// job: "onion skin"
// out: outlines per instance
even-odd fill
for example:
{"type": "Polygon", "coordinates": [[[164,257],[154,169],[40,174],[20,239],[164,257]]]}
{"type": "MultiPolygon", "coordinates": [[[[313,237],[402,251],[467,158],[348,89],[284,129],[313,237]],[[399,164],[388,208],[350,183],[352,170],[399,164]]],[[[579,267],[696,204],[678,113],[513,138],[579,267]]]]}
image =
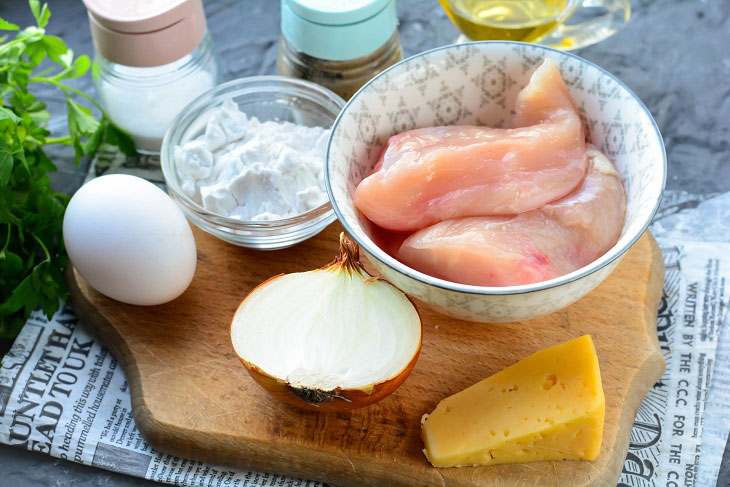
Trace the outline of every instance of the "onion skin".
{"type": "Polygon", "coordinates": [[[324,412],[344,412],[367,406],[383,399],[395,391],[405,380],[413,369],[420,354],[421,342],[419,342],[418,350],[408,365],[396,376],[388,380],[373,385],[372,390],[368,392],[358,389],[337,389],[333,391],[312,391],[320,392],[322,396],[328,396],[322,401],[304,399],[310,392],[290,385],[285,381],[267,374],[257,367],[240,357],[239,358],[252,378],[268,392],[278,399],[290,405],[313,411],[324,412]]]}
{"type": "MultiPolygon", "coordinates": [[[[322,412],[344,412],[368,406],[383,399],[392,393],[402,384],[412,371],[420,354],[423,337],[423,327],[419,311],[412,299],[404,294],[411,303],[418,315],[421,332],[416,350],[410,361],[396,376],[384,381],[356,389],[337,389],[326,391],[293,386],[283,379],[272,376],[236,353],[238,357],[252,378],[268,392],[278,399],[290,405],[308,410],[322,412]]],[[[354,269],[360,269],[367,274],[359,261],[359,250],[356,244],[340,234],[340,253],[334,261],[318,270],[333,270],[350,272],[354,269]]],[[[287,274],[278,274],[264,281],[254,288],[239,305],[239,310],[250,297],[261,287],[287,274]]],[[[231,338],[236,315],[237,311],[231,323],[231,338]]],[[[371,279],[383,279],[378,276],[371,279]]]]}

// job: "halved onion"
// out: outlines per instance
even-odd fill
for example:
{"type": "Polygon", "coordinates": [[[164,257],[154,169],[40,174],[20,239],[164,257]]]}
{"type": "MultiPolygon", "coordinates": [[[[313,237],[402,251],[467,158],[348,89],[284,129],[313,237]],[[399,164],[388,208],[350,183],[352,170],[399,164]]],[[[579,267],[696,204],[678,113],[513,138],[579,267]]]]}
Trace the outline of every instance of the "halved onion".
{"type": "Polygon", "coordinates": [[[401,385],[414,366],[420,350],[422,335],[420,318],[413,304],[403,293],[386,281],[369,275],[358,260],[358,245],[341,233],[339,255],[331,264],[317,270],[275,276],[259,285],[243,301],[232,319],[231,334],[234,349],[251,376],[262,386],[278,398],[290,404],[319,411],[343,411],[365,406],[381,400],[401,385]]]}

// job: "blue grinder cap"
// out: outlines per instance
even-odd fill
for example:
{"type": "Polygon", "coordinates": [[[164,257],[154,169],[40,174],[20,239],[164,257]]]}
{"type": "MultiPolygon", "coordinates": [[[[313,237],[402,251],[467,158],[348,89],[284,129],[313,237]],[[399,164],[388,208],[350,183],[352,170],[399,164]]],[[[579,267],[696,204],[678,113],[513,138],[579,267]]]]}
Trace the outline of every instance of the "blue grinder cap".
{"type": "Polygon", "coordinates": [[[397,19],[395,0],[282,0],[281,11],[281,24],[282,32],[288,41],[298,50],[312,57],[333,61],[354,59],[366,56],[384,45],[397,29],[397,19]]]}

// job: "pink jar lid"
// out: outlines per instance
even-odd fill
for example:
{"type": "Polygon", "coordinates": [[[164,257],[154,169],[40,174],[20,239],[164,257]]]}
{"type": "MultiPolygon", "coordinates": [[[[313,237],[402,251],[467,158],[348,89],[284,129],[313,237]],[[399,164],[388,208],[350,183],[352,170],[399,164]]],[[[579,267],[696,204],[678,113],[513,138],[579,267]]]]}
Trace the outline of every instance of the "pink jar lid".
{"type": "Polygon", "coordinates": [[[148,67],[164,65],[179,59],[195,50],[202,40],[206,30],[206,20],[201,0],[133,0],[129,1],[109,0],[83,0],[88,11],[90,27],[95,48],[100,55],[114,63],[138,67],[148,67]]]}

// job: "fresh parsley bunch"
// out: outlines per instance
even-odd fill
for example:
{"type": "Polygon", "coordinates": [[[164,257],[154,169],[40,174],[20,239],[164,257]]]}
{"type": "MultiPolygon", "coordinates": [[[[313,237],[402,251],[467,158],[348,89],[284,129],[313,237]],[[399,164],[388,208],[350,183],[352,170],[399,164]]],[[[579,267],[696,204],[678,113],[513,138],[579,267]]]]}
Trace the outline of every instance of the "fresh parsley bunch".
{"type": "Polygon", "coordinates": [[[111,124],[95,100],[79,90],[63,82],[69,79],[82,77],[92,65],[87,55],[76,57],[60,37],[45,34],[45,29],[51,14],[47,4],[40,5],[40,0],[28,0],[38,25],[19,30],[18,26],[0,18],[0,31],[19,31],[12,41],[6,36],[0,37],[0,338],[12,338],[19,332],[31,312],[39,307],[50,318],[68,294],[63,277],[67,261],[62,236],[62,220],[69,197],[51,189],[48,173],[56,171],[56,167],[42,149],[48,144],[65,144],[74,147],[76,165],[83,156],[93,154],[102,142],[117,146],[128,155],[134,154],[134,146],[129,136],[111,124]],[[29,87],[37,83],[51,84],[62,91],[66,98],[68,126],[68,136],[52,137],[45,127],[49,117],[45,103],[34,96],[29,87]],[[95,106],[101,114],[100,120],[93,116],[89,106],[95,106]]]}

